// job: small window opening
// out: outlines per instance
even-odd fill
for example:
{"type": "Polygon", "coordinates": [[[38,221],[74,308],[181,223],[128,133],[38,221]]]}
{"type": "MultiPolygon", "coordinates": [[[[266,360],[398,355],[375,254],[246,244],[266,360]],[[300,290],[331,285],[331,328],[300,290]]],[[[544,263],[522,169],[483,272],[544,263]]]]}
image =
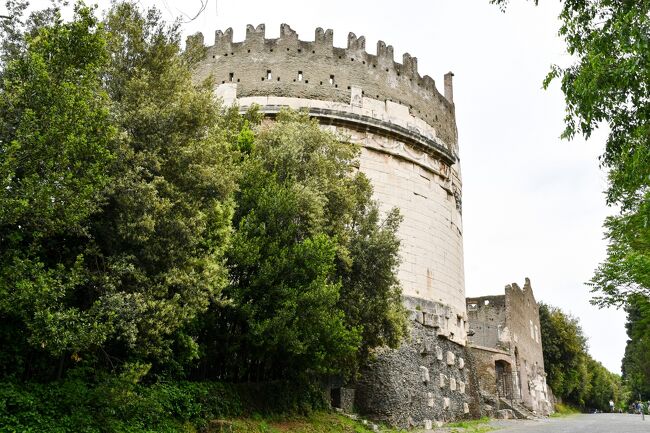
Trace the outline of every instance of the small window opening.
{"type": "Polygon", "coordinates": [[[334,75],[330,75],[329,82],[330,84],[334,84],[334,80],[335,76],[334,75]]]}
{"type": "Polygon", "coordinates": [[[234,78],[234,74],[235,73],[231,72],[229,74],[229,81],[232,82],[233,82],[234,78]]]}
{"type": "Polygon", "coordinates": [[[302,71],[298,71],[298,81],[302,81],[303,79],[303,75],[302,71]]]}
{"type": "Polygon", "coordinates": [[[272,74],[271,70],[267,70],[267,75],[266,79],[269,80],[273,79],[272,78],[272,74]]]}

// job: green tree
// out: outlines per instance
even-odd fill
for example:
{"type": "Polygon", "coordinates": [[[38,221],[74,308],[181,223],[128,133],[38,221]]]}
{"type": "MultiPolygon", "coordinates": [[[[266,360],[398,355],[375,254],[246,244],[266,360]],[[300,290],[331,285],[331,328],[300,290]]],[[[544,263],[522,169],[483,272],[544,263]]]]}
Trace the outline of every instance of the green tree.
{"type": "Polygon", "coordinates": [[[609,411],[609,400],[619,402],[622,397],[621,377],[610,372],[599,362],[594,360],[587,351],[587,341],[580,326],[578,319],[566,314],[559,308],[540,303],[539,308],[541,334],[543,345],[544,366],[547,374],[547,382],[556,397],[564,402],[583,409],[609,411]]]}
{"type": "Polygon", "coordinates": [[[322,129],[304,113],[283,111],[271,125],[258,126],[253,145],[241,146],[248,154],[242,164],[242,176],[233,223],[236,231],[227,257],[231,283],[225,291],[226,301],[201,318],[201,323],[210,323],[209,332],[203,331],[202,345],[208,353],[204,359],[222,359],[222,371],[212,373],[237,380],[259,380],[294,377],[310,372],[324,374],[351,373],[371,348],[381,344],[397,344],[404,328],[399,287],[395,278],[399,243],[395,234],[400,217],[394,212],[381,224],[376,204],[371,199],[372,190],[366,177],[354,168],[359,148],[322,129]],[[355,275],[358,270],[375,274],[355,275]]]}
{"type": "Polygon", "coordinates": [[[640,398],[644,400],[650,399],[650,299],[640,295],[635,295],[630,297],[626,310],[628,314],[626,326],[628,337],[625,353],[622,364],[623,378],[630,390],[632,399],[636,399],[640,398]]]}
{"type": "MultiPolygon", "coordinates": [[[[118,173],[109,193],[109,201],[102,214],[94,220],[96,247],[88,261],[101,263],[96,282],[102,289],[96,293],[95,306],[110,318],[115,331],[113,341],[132,353],[160,358],[168,356],[178,330],[217,297],[228,279],[223,262],[224,252],[228,244],[232,206],[231,196],[235,186],[235,168],[231,160],[231,146],[220,127],[220,106],[213,100],[210,83],[193,86],[189,66],[181,56],[178,27],[164,24],[157,10],[151,10],[145,15],[132,3],[117,3],[108,14],[105,23],[111,61],[105,77],[105,84],[113,104],[113,114],[120,131],[118,146],[120,157],[115,167],[118,173]]],[[[181,339],[184,345],[197,346],[184,335],[181,339]]]]}
{"type": "Polygon", "coordinates": [[[88,7],[76,6],[73,20],[65,22],[56,8],[33,15],[24,31],[16,17],[11,33],[12,43],[4,44],[0,107],[0,309],[2,342],[16,349],[4,365],[19,371],[21,362],[34,357],[22,354],[26,345],[44,361],[41,373],[50,371],[48,355],[60,357],[61,367],[73,360],[101,360],[111,367],[115,361],[167,361],[174,350],[189,359],[198,355],[196,342],[182,332],[183,326],[208,307],[228,281],[223,259],[231,232],[232,196],[236,185],[235,146],[230,118],[221,116],[221,107],[213,100],[210,83],[194,86],[188,64],[180,52],[178,27],[166,25],[155,10],[143,15],[133,3],[116,3],[101,24],[88,7]]]}
{"type": "Polygon", "coordinates": [[[89,8],[78,6],[72,21],[65,23],[57,12],[50,13],[48,22],[24,34],[20,28],[5,24],[0,87],[0,246],[0,324],[14,324],[12,334],[2,333],[3,347],[11,347],[18,353],[29,350],[26,344],[58,354],[65,349],[75,350],[104,339],[108,330],[106,324],[97,322],[80,307],[79,296],[89,277],[84,263],[85,243],[91,241],[91,223],[107,200],[107,189],[113,180],[111,169],[116,159],[115,139],[118,134],[111,120],[109,97],[102,87],[101,75],[109,60],[105,34],[89,8]]]}
{"type": "Polygon", "coordinates": [[[584,378],[585,372],[583,368],[587,342],[577,319],[567,315],[558,308],[539,303],[540,331],[543,343],[543,353],[545,370],[547,374],[547,382],[557,397],[565,401],[569,401],[582,406],[582,387],[585,382],[584,378]]]}

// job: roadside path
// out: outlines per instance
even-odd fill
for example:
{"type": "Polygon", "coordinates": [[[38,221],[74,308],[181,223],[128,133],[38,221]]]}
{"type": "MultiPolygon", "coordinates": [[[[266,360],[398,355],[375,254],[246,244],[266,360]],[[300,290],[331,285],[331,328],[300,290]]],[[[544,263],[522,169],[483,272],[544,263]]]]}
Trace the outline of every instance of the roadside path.
{"type": "Polygon", "coordinates": [[[500,433],[621,433],[650,433],[650,416],[646,416],[644,422],[640,415],[622,414],[585,414],[583,415],[576,415],[560,418],[553,418],[537,421],[511,420],[497,420],[490,422],[490,426],[494,427],[500,433]]]}

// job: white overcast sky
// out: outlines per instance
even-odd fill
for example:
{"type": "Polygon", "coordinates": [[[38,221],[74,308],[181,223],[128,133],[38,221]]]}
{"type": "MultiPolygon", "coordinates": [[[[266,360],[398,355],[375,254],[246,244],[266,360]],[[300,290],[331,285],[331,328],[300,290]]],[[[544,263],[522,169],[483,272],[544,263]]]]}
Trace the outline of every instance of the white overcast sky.
{"type": "MultiPolygon", "coordinates": [[[[565,65],[571,62],[558,35],[559,0],[542,0],[537,8],[525,0],[513,0],[505,14],[486,0],[376,0],[370,1],[208,0],[207,8],[196,20],[184,26],[184,35],[202,31],[207,44],[212,44],[215,30],[233,27],[235,41],[244,40],[246,24],[266,23],[266,38],[279,37],[280,23],[287,23],[305,40],[313,40],[315,27],[333,28],[335,46],[346,47],[348,32],[366,36],[366,50],[374,54],[378,38],[393,46],[396,60],[400,62],[404,51],[417,57],[420,75],[431,75],[442,93],[443,74],[454,71],[454,89],[463,179],[463,205],[466,293],[471,296],[503,293],[505,284],[516,282],[522,286],[525,277],[530,277],[537,300],[557,306],[578,317],[588,340],[591,354],[613,372],[619,373],[626,340],[624,327],[625,315],[622,311],[597,309],[589,304],[590,290],[585,284],[605,254],[606,243],[602,238],[602,221],[612,211],[604,205],[606,174],[598,166],[597,156],[602,152],[605,134],[597,134],[586,143],[579,139],[569,142],[558,139],[563,129],[564,101],[557,82],[548,90],[542,90],[542,81],[551,64],[565,65]]],[[[156,5],[170,21],[182,13],[192,16],[199,10],[200,0],[139,0],[144,7],[156,5]]],[[[108,0],[100,0],[100,7],[106,7],[108,0]]],[[[36,0],[35,5],[45,4],[44,0],[36,0]]]]}

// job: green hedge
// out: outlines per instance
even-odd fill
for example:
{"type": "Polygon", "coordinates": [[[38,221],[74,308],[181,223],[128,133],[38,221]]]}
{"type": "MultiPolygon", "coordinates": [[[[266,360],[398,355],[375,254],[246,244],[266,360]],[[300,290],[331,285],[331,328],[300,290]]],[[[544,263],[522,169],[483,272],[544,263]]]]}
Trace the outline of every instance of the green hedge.
{"type": "Polygon", "coordinates": [[[103,382],[92,384],[79,379],[71,379],[47,384],[31,383],[0,382],[0,432],[160,432],[189,432],[200,431],[212,419],[237,417],[257,413],[267,414],[280,413],[304,413],[323,407],[323,397],[318,388],[278,382],[251,385],[243,384],[235,385],[216,382],[176,382],[147,385],[128,383],[120,379],[109,379],[103,382]]]}

